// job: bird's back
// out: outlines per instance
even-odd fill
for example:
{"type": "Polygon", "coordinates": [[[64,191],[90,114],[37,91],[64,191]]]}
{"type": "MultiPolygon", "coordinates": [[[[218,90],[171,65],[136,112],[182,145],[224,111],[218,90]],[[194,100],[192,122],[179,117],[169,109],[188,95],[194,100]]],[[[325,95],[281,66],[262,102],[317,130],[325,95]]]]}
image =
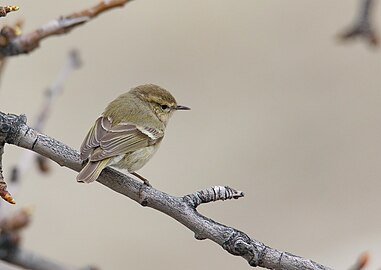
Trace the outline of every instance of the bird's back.
{"type": "Polygon", "coordinates": [[[130,123],[145,127],[154,128],[164,132],[165,125],[157,120],[157,116],[148,108],[138,96],[131,92],[128,92],[121,95],[110,103],[106,108],[103,115],[112,119],[112,126],[122,123],[130,123]],[[128,100],[128,106],[125,105],[127,98],[128,100]]]}

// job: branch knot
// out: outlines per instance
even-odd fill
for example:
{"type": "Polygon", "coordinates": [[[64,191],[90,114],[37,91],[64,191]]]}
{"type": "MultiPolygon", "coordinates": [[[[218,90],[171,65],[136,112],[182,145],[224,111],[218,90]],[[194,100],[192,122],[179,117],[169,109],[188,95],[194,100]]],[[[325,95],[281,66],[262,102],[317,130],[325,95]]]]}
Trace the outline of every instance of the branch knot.
{"type": "Polygon", "coordinates": [[[242,232],[237,230],[233,230],[228,240],[223,243],[222,246],[225,250],[234,255],[244,257],[248,261],[251,266],[255,267],[261,265],[262,260],[264,255],[267,248],[263,243],[257,242],[253,242],[248,235],[242,232]]]}

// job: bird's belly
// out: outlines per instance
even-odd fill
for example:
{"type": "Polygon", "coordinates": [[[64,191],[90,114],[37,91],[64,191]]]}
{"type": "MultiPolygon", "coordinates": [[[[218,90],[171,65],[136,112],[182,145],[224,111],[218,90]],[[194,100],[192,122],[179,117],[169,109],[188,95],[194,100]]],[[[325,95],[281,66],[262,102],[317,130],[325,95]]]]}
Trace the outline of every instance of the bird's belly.
{"type": "Polygon", "coordinates": [[[130,153],[128,153],[123,156],[122,155],[114,158],[115,161],[110,165],[121,169],[127,169],[130,173],[138,170],[144,166],[150,159],[154,154],[156,151],[158,147],[157,146],[159,145],[154,145],[146,147],[143,148],[130,153]]]}

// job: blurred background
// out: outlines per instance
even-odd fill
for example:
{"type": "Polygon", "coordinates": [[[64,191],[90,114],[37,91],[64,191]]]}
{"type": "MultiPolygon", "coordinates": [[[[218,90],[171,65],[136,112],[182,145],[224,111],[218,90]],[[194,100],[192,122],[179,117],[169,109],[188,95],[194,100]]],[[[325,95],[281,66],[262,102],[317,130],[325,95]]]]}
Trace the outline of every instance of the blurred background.
{"type": "MultiPolygon", "coordinates": [[[[243,199],[202,205],[199,209],[201,213],[217,221],[241,230],[272,247],[306,257],[337,269],[348,269],[362,252],[369,251],[371,256],[370,270],[381,266],[381,218],[380,214],[381,192],[381,50],[372,50],[361,41],[340,45],[334,36],[352,22],[360,4],[356,0],[310,1],[243,0],[239,1],[215,0],[180,1],[176,0],[132,1],[123,8],[112,10],[64,36],[53,37],[43,41],[38,49],[29,54],[10,58],[2,77],[0,92],[0,111],[26,115],[32,124],[41,107],[45,90],[56,78],[70,49],[78,48],[84,65],[67,79],[64,91],[56,103],[44,132],[78,150],[88,129],[110,101],[120,94],[139,84],[154,83],[169,89],[181,104],[191,107],[191,111],[177,113],[172,119],[161,147],[156,155],[140,172],[157,188],[173,195],[181,196],[214,185],[228,185],[244,191],[246,195],[243,199]]],[[[23,247],[63,263],[79,266],[92,264],[108,270],[128,269],[249,269],[246,260],[228,254],[219,246],[210,241],[196,241],[191,231],[159,212],[145,208],[99,184],[81,185],[75,182],[76,173],[52,163],[52,173],[43,176],[35,166],[24,176],[15,207],[30,206],[34,208],[33,221],[23,233],[23,247]]],[[[98,4],[97,0],[67,1],[18,1],[10,3],[20,6],[20,10],[1,19],[2,24],[15,22],[19,17],[24,20],[24,32],[29,32],[52,19],[98,4]]],[[[7,145],[4,159],[6,176],[22,154],[22,149],[7,145]]]]}

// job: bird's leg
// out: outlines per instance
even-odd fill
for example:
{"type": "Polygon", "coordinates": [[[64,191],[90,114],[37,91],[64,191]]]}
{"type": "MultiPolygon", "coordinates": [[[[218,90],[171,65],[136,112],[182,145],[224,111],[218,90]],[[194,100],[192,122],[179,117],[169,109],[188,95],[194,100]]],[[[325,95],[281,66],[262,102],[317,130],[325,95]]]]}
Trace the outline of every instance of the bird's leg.
{"type": "Polygon", "coordinates": [[[130,173],[137,177],[144,182],[145,185],[149,187],[153,187],[152,186],[148,180],[135,172],[132,172],[134,173],[130,173]]]}

